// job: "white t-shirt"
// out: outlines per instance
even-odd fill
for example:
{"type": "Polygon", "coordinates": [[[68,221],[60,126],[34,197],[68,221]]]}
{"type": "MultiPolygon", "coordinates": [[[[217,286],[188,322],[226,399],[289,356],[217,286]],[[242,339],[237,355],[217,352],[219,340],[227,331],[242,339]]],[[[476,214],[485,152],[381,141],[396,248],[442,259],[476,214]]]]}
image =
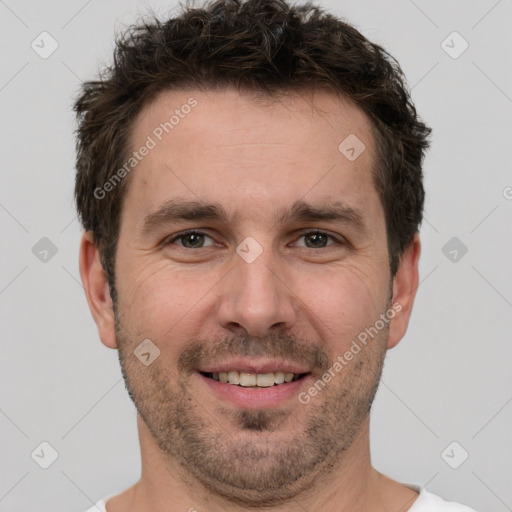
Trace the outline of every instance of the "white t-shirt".
{"type": "MultiPolygon", "coordinates": [[[[448,502],[418,485],[410,484],[404,484],[420,493],[412,506],[407,512],[476,512],[475,510],[464,505],[453,502],[448,502]]],[[[86,512],[107,512],[105,503],[116,495],[111,495],[99,501],[86,512]]]]}

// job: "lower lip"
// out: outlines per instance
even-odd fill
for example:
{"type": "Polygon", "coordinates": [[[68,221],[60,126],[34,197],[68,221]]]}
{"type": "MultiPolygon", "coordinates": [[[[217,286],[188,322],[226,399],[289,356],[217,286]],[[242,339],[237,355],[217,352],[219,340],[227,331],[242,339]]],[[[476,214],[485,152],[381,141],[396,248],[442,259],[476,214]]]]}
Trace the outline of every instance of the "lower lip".
{"type": "Polygon", "coordinates": [[[199,377],[215,394],[239,407],[246,409],[256,409],[276,407],[283,404],[291,398],[298,395],[301,388],[303,387],[310,376],[310,373],[298,380],[266,388],[250,387],[244,387],[220,382],[197,373],[199,377]]]}

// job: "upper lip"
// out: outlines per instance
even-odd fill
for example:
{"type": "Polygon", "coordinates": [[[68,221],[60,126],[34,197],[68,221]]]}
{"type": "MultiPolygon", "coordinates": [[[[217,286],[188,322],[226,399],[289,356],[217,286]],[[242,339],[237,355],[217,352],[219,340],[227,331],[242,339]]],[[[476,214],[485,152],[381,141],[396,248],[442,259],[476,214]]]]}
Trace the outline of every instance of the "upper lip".
{"type": "Polygon", "coordinates": [[[258,374],[273,373],[278,372],[300,374],[308,373],[312,370],[304,366],[294,363],[281,360],[256,358],[246,359],[248,358],[238,358],[236,359],[224,360],[218,363],[207,363],[198,368],[198,371],[206,373],[214,373],[234,371],[240,371],[244,373],[258,374]]]}

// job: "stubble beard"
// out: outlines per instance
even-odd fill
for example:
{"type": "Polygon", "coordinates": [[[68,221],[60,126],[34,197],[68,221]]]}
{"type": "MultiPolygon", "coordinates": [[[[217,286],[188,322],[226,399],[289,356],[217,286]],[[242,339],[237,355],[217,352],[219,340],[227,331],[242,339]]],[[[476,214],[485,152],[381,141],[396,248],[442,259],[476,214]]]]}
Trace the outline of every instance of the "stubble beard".
{"type": "MultiPolygon", "coordinates": [[[[116,335],[122,372],[128,392],[156,444],[171,464],[177,462],[209,491],[239,505],[250,507],[282,504],[297,497],[342,463],[344,453],[348,450],[369,414],[379,383],[386,351],[388,327],[384,329],[315,397],[307,405],[309,412],[294,435],[279,426],[294,419],[290,407],[267,410],[245,410],[221,409],[215,418],[205,410],[204,398],[193,395],[190,390],[189,374],[164,367],[161,356],[149,366],[144,366],[132,353],[140,340],[131,338],[120,326],[116,316],[116,335]]],[[[264,353],[273,356],[300,346],[296,341],[285,337],[279,346],[275,340],[264,340],[258,345],[250,339],[230,340],[230,347],[243,345],[244,350],[237,350],[238,355],[260,355],[264,353]]],[[[333,365],[325,353],[317,353],[317,361],[324,371],[333,365]]],[[[292,407],[306,407],[298,402],[292,407]]]]}

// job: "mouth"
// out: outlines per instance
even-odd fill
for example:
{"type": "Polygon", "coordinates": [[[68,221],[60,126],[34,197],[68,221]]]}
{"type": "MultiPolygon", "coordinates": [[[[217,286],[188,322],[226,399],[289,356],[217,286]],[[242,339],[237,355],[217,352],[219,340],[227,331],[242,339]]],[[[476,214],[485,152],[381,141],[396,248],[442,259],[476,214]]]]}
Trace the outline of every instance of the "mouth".
{"type": "Polygon", "coordinates": [[[281,361],[266,359],[251,359],[237,358],[217,364],[213,363],[198,369],[195,373],[198,384],[206,394],[238,408],[247,409],[268,409],[292,404],[301,390],[310,385],[313,380],[311,369],[306,366],[281,361]]]}
{"type": "Polygon", "coordinates": [[[247,388],[265,388],[279,386],[302,379],[307,376],[310,372],[302,373],[284,372],[280,371],[263,373],[254,373],[237,370],[229,370],[231,371],[213,372],[200,372],[204,377],[226,384],[247,388]]]}

